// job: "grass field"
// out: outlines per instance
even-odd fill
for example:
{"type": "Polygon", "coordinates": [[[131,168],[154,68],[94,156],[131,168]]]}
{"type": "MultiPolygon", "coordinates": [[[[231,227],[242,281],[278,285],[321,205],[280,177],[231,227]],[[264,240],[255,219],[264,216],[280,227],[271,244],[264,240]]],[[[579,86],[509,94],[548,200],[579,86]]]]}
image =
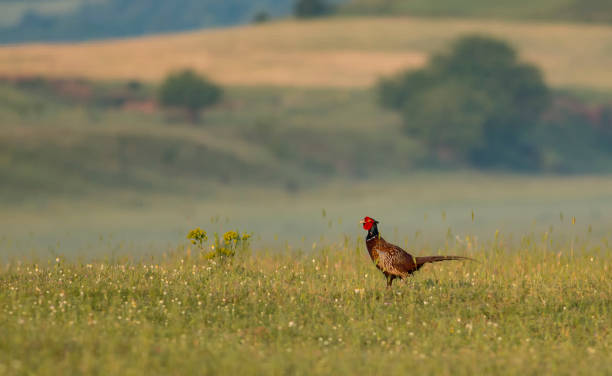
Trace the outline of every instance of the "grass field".
{"type": "Polygon", "coordinates": [[[367,174],[363,151],[390,145],[394,146],[372,156],[370,162],[385,163],[385,168],[405,169],[418,154],[411,139],[393,140],[399,124],[399,118],[378,107],[373,93],[366,90],[254,88],[226,88],[225,102],[204,114],[202,124],[195,126],[182,119],[168,119],[161,113],[147,114],[66,103],[7,87],[0,87],[0,113],[3,119],[0,125],[0,176],[6,184],[0,186],[0,202],[22,202],[25,198],[62,195],[72,197],[99,189],[130,188],[143,193],[151,191],[206,195],[210,183],[227,187],[233,184],[256,183],[266,187],[284,187],[288,184],[300,189],[317,184],[333,175],[343,177],[377,173],[379,168],[367,174]]]}
{"type": "MultiPolygon", "coordinates": [[[[195,126],[179,116],[174,118],[162,111],[146,113],[71,101],[53,91],[43,94],[0,84],[0,182],[0,204],[37,206],[54,199],[78,201],[118,191],[129,191],[144,195],[180,195],[207,199],[228,188],[249,188],[266,189],[292,194],[342,180],[351,185],[387,178],[403,187],[413,182],[419,171],[439,167],[432,152],[417,140],[403,134],[401,117],[378,106],[375,91],[356,88],[326,88],[228,87],[222,103],[204,112],[202,123],[195,126]]],[[[609,156],[589,146],[577,147],[567,142],[563,147],[553,144],[543,149],[549,154],[561,159],[569,171],[584,173],[609,173],[609,156]]],[[[610,102],[610,95],[594,96],[585,92],[580,94],[586,100],[610,102]]],[[[565,191],[552,183],[542,190],[565,191]]],[[[582,189],[574,186],[581,178],[575,177],[570,187],[582,189]]],[[[425,177],[422,185],[436,180],[425,177]]],[[[597,188],[582,190],[587,195],[597,188]]],[[[468,168],[458,162],[455,168],[468,168]]],[[[563,185],[566,180],[562,177],[557,180],[563,185]]],[[[95,82],[92,91],[99,91],[95,82]]]]}
{"type": "MultiPolygon", "coordinates": [[[[395,18],[342,18],[302,22],[277,22],[265,25],[83,44],[29,45],[0,48],[0,75],[80,76],[108,81],[91,83],[94,95],[107,86],[125,87],[124,78],[156,82],[171,69],[193,66],[228,86],[224,102],[206,112],[198,127],[171,113],[137,111],[67,99],[60,93],[0,84],[0,375],[121,374],[409,374],[610,374],[612,367],[612,231],[612,176],[521,175],[467,171],[425,172],[414,167],[431,165],[427,148],[400,132],[401,118],[377,106],[374,90],[363,89],[380,75],[424,64],[429,53],[443,48],[450,39],[468,32],[487,32],[513,41],[526,59],[541,64],[551,84],[598,103],[608,103],[612,86],[612,27],[578,25],[443,19],[395,18]],[[418,254],[466,254],[480,261],[434,264],[390,290],[367,256],[357,221],[366,214],[381,220],[382,236],[418,254]],[[206,260],[184,237],[196,225],[219,234],[232,229],[253,232],[252,251],[228,262],[206,260]]],[[[585,150],[574,158],[588,161],[592,171],[609,172],[607,158],[585,150]]],[[[147,81],[142,90],[154,90],[147,81]]]]}
{"type": "MultiPolygon", "coordinates": [[[[608,176],[524,176],[470,172],[423,172],[429,154],[421,145],[407,137],[401,137],[399,117],[378,107],[373,91],[360,89],[266,88],[227,88],[225,102],[205,114],[199,127],[157,113],[147,114],[68,103],[0,85],[0,245],[0,260],[20,255],[53,258],[59,253],[76,257],[95,257],[113,252],[160,253],[175,245],[193,223],[208,223],[215,215],[239,228],[255,231],[258,244],[278,247],[286,242],[309,250],[313,242],[328,243],[347,233],[354,236],[356,219],[366,214],[381,218],[400,244],[432,249],[444,243],[448,232],[486,237],[497,229],[520,234],[535,228],[543,232],[551,223],[559,233],[573,234],[559,220],[560,213],[577,217],[579,233],[591,225],[594,236],[607,236],[612,224],[612,179],[608,176]],[[320,215],[324,208],[329,216],[322,221],[320,215]],[[470,218],[471,209],[477,214],[474,224],[470,218]]],[[[598,163],[605,170],[608,160],[582,151],[574,159],[587,158],[593,169],[598,163]]]]}
{"type": "Polygon", "coordinates": [[[164,194],[126,188],[112,190],[94,189],[87,195],[68,195],[57,197],[31,194],[26,202],[3,203],[0,212],[0,260],[35,258],[46,260],[62,255],[75,259],[89,259],[127,253],[137,256],[162,254],[184,240],[187,231],[196,225],[221,233],[231,229],[248,230],[254,233],[254,246],[282,251],[288,247],[310,251],[314,242],[319,246],[333,244],[347,237],[362,236],[356,221],[367,214],[381,221],[383,234],[389,240],[421,252],[435,252],[457,236],[487,240],[498,230],[505,234],[515,234],[511,241],[519,243],[521,234],[551,232],[558,241],[570,241],[577,236],[586,237],[594,241],[612,236],[612,179],[608,177],[544,177],[467,173],[412,173],[395,178],[375,179],[360,182],[340,179],[295,193],[288,192],[282,187],[240,184],[216,185],[203,181],[199,192],[191,193],[170,192],[164,194]],[[576,217],[576,225],[571,224],[571,217],[576,217]]]}
{"type": "Polygon", "coordinates": [[[435,1],[419,0],[352,0],[342,6],[340,11],[352,14],[392,14],[399,15],[404,14],[416,16],[441,16],[508,19],[523,19],[566,20],[588,22],[612,22],[611,9],[609,2],[601,0],[537,0],[533,1],[527,0],[499,0],[494,2],[483,0],[469,0],[460,2],[452,0],[439,0],[435,1]]]}
{"type": "Polygon", "coordinates": [[[260,25],[122,40],[76,44],[6,46],[0,48],[0,75],[80,76],[104,80],[127,79],[158,80],[171,70],[188,66],[196,68],[224,84],[245,85],[263,84],[289,86],[359,86],[370,85],[381,75],[388,74],[407,67],[421,67],[426,61],[429,53],[443,49],[450,40],[467,33],[485,33],[507,39],[516,45],[525,59],[534,62],[544,70],[547,80],[554,86],[589,87],[603,89],[612,89],[612,77],[609,73],[612,57],[609,46],[612,41],[612,26],[452,19],[427,19],[396,17],[388,18],[343,18],[298,22],[289,21],[260,25]]]}
{"type": "Polygon", "coordinates": [[[101,261],[51,260],[53,261],[17,260],[0,265],[0,374],[220,374],[404,374],[408,372],[449,375],[500,374],[609,375],[612,358],[612,284],[609,278],[612,260],[608,239],[590,239],[584,234],[572,242],[559,242],[550,233],[523,236],[515,245],[502,234],[481,242],[468,238],[459,239],[438,252],[468,254],[480,262],[446,263],[426,267],[412,279],[396,284],[392,290],[386,290],[384,280],[368,258],[361,239],[303,253],[279,249],[240,257],[231,262],[201,260],[198,250],[180,246],[167,255],[142,259],[117,255],[101,261]]]}

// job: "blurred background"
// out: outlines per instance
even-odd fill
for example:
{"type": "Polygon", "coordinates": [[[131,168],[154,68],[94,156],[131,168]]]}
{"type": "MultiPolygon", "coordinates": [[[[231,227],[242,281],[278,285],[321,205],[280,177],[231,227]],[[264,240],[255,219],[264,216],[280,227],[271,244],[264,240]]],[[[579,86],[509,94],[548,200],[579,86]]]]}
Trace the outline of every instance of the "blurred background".
{"type": "Polygon", "coordinates": [[[609,235],[612,219],[612,2],[603,0],[463,0],[257,0],[0,0],[0,256],[53,257],[58,254],[80,256],[163,253],[184,241],[188,230],[199,225],[210,232],[236,229],[253,233],[261,246],[303,250],[362,235],[357,221],[367,214],[381,221],[384,236],[412,249],[435,248],[469,235],[489,239],[496,233],[553,232],[564,237],[609,235]]]}

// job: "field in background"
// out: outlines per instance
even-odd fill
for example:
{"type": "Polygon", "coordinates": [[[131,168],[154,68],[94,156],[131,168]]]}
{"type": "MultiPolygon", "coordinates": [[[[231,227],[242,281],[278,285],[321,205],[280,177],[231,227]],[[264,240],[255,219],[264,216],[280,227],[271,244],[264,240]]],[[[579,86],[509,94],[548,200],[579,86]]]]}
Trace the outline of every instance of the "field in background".
{"type": "Polygon", "coordinates": [[[476,244],[473,239],[463,238],[463,243],[442,249],[443,253],[469,254],[480,262],[458,262],[429,265],[407,281],[397,283],[387,291],[383,278],[369,260],[362,244],[350,242],[308,254],[288,253],[282,255],[261,253],[229,263],[202,261],[197,250],[180,248],[171,255],[138,261],[117,255],[107,261],[87,262],[66,261],[61,256],[52,261],[0,263],[0,374],[221,374],[406,374],[407,370],[419,373],[449,375],[506,374],[605,375],[610,369],[612,349],[611,252],[607,240],[557,244],[555,237],[524,236],[519,246],[510,246],[502,234],[490,242],[476,244]]]}
{"type": "Polygon", "coordinates": [[[612,7],[608,1],[604,0],[500,0],[496,1],[476,0],[457,1],[453,0],[438,0],[434,1],[422,0],[352,0],[340,7],[342,13],[357,14],[385,14],[439,17],[442,16],[484,18],[515,19],[569,20],[583,22],[599,22],[608,23],[612,22],[612,7]]]}
{"type": "Polygon", "coordinates": [[[83,44],[29,45],[0,48],[0,75],[80,76],[95,79],[113,80],[124,79],[159,80],[172,69],[193,67],[224,84],[245,85],[262,84],[292,86],[362,86],[372,84],[380,75],[388,74],[407,67],[421,67],[426,61],[429,53],[443,49],[450,40],[467,33],[486,33],[509,40],[517,46],[522,56],[542,68],[549,83],[555,86],[590,87],[608,90],[612,88],[612,76],[608,73],[612,62],[612,53],[608,47],[612,40],[611,26],[449,19],[394,18],[341,18],[299,22],[291,21],[252,26],[83,44]]]}
{"type": "Polygon", "coordinates": [[[60,255],[88,259],[113,255],[130,254],[135,257],[162,254],[186,242],[185,236],[190,229],[199,225],[211,233],[237,229],[254,233],[254,247],[280,253],[300,249],[307,252],[322,245],[342,243],[345,238],[362,241],[363,234],[357,222],[367,214],[380,220],[382,235],[420,254],[426,251],[436,253],[440,247],[458,244],[457,237],[473,236],[483,244],[493,239],[497,230],[514,245],[520,244],[522,235],[531,233],[538,238],[547,232],[560,241],[582,240],[596,243],[612,235],[612,179],[605,177],[538,177],[466,173],[460,174],[429,173],[411,174],[403,178],[363,182],[338,181],[323,187],[291,194],[283,189],[246,186],[229,187],[205,185],[200,195],[156,194],[123,190],[116,192],[99,191],[95,196],[38,201],[34,195],[26,204],[4,205],[0,219],[0,244],[4,259],[38,257],[44,260],[60,255]]]}
{"type": "Polygon", "coordinates": [[[24,15],[28,12],[34,11],[43,15],[55,15],[67,13],[76,9],[79,5],[83,4],[83,0],[31,0],[27,1],[21,0],[8,0],[0,2],[0,27],[12,26],[18,23],[24,15]]]}
{"type": "Polygon", "coordinates": [[[475,234],[487,240],[497,229],[506,233],[522,233],[533,227],[541,231],[568,225],[571,215],[579,218],[575,230],[584,232],[591,224],[593,236],[605,236],[612,221],[612,181],[609,177],[561,176],[553,177],[521,176],[467,172],[418,173],[412,165],[428,157],[426,151],[409,137],[399,137],[400,118],[378,107],[372,91],[352,89],[229,88],[224,103],[204,114],[203,124],[196,126],[158,114],[64,102],[59,95],[52,99],[30,92],[0,86],[0,112],[4,120],[0,126],[0,246],[4,257],[33,254],[46,258],[60,253],[87,257],[121,251],[131,244],[130,252],[159,254],[183,242],[186,232],[194,226],[207,226],[213,217],[218,219],[210,230],[223,231],[235,228],[254,232],[258,245],[282,249],[287,241],[293,248],[312,249],[312,244],[336,242],[346,234],[352,238],[361,235],[355,222],[366,214],[380,219],[394,239],[411,248],[435,248],[445,243],[449,234],[475,234]],[[472,208],[476,214],[474,223],[470,220],[472,208]],[[567,216],[562,223],[559,218],[561,211],[567,216]]]}
{"type": "MultiPolygon", "coordinates": [[[[394,140],[400,119],[378,107],[372,92],[360,90],[237,88],[227,89],[224,103],[204,114],[202,125],[195,126],[180,118],[168,118],[154,108],[152,114],[127,109],[79,105],[25,91],[8,87],[0,88],[0,112],[4,119],[0,127],[0,175],[6,184],[0,186],[0,202],[18,202],[62,196],[74,197],[99,190],[131,189],[141,193],[206,194],[209,184],[228,187],[247,183],[296,191],[319,184],[333,177],[364,177],[378,175],[378,169],[372,169],[371,164],[385,163],[386,168],[395,167],[404,171],[420,153],[411,140],[394,140]]],[[[87,85],[82,90],[91,90],[87,85]]]]}
{"type": "MultiPolygon", "coordinates": [[[[0,43],[18,43],[26,41],[67,41],[122,37],[183,30],[189,30],[250,23],[258,12],[263,12],[273,19],[290,17],[295,0],[226,0],[221,2],[213,0],[181,0],[170,3],[163,0],[133,0],[127,3],[119,0],[0,0],[0,43]]],[[[423,17],[439,17],[530,20],[612,24],[612,6],[608,0],[500,0],[495,2],[480,0],[467,0],[459,2],[455,0],[329,0],[337,6],[332,16],[359,15],[363,16],[404,15],[423,17]]]]}
{"type": "MultiPolygon", "coordinates": [[[[228,87],[225,102],[204,114],[202,125],[195,126],[169,114],[137,111],[111,105],[76,104],[61,96],[64,90],[88,92],[94,97],[106,87],[67,81],[54,88],[52,93],[0,85],[0,181],[0,247],[3,257],[34,255],[46,258],[59,254],[87,257],[130,250],[136,254],[159,254],[185,241],[185,234],[191,227],[211,225],[210,230],[223,231],[234,228],[255,233],[257,246],[271,246],[282,252],[286,245],[310,251],[314,242],[328,244],[343,238],[361,236],[356,222],[366,214],[380,219],[393,239],[413,249],[435,249],[456,235],[473,234],[487,240],[497,231],[520,234],[532,229],[545,232],[551,225],[568,235],[588,231],[593,236],[606,236],[612,222],[612,179],[607,176],[522,176],[465,172],[418,173],[413,166],[427,166],[428,151],[408,137],[399,137],[400,118],[378,107],[373,91],[360,89],[228,87]],[[578,219],[576,226],[566,228],[572,215],[578,219]],[[471,221],[471,210],[475,210],[475,222],[471,221]]],[[[605,171],[607,161],[582,152],[575,158],[587,158],[594,169],[598,162],[605,171]]]]}

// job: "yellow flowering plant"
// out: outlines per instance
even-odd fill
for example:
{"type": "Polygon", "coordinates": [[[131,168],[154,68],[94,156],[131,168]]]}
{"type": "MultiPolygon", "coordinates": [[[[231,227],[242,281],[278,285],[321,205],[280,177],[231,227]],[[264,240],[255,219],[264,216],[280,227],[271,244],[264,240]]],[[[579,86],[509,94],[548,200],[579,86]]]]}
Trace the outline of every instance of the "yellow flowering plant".
{"type": "MultiPolygon", "coordinates": [[[[221,238],[218,233],[214,233],[214,237],[213,244],[210,245],[210,251],[206,252],[203,256],[208,259],[221,258],[233,258],[238,253],[244,253],[248,250],[251,236],[250,234],[232,230],[224,233],[221,238]]],[[[201,250],[205,250],[205,243],[208,239],[206,232],[202,230],[199,227],[188,232],[187,238],[191,239],[191,243],[198,246],[201,250]]]]}
{"type": "Polygon", "coordinates": [[[201,248],[203,248],[203,243],[208,239],[207,237],[207,233],[204,231],[199,227],[192,229],[188,234],[186,239],[190,239],[193,245],[197,245],[201,248]]]}

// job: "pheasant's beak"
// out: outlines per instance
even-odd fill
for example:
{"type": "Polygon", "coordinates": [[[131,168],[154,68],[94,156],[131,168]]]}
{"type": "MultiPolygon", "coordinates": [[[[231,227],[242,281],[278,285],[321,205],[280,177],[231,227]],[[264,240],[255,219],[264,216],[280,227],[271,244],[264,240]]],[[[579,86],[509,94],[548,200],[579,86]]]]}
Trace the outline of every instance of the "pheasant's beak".
{"type": "Polygon", "coordinates": [[[365,224],[365,221],[364,220],[360,220],[359,223],[361,224],[365,224]]]}

